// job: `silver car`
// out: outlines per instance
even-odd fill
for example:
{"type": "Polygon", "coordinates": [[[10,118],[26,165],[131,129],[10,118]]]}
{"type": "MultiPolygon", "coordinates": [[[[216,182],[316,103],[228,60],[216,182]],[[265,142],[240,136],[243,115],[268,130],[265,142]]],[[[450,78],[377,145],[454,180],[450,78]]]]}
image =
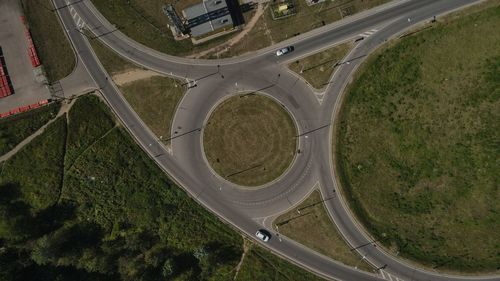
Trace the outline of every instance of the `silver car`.
{"type": "Polygon", "coordinates": [[[288,53],[293,51],[294,49],[294,47],[293,46],[290,46],[283,48],[276,51],[276,56],[281,56],[288,53]]]}

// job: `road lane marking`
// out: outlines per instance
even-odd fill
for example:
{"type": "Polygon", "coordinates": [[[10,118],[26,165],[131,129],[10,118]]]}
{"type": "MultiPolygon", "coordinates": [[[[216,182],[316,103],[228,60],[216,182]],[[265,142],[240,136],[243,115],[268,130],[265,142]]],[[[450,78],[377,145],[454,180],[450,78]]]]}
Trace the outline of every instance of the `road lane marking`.
{"type": "Polygon", "coordinates": [[[378,31],[378,29],[371,29],[373,30],[366,31],[358,35],[359,36],[366,38],[372,35],[378,31]]]}

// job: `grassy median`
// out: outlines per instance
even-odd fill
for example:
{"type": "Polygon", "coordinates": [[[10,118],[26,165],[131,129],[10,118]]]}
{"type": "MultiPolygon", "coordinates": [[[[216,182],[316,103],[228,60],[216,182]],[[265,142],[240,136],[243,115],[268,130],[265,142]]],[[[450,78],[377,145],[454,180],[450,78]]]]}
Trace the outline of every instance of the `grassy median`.
{"type": "Polygon", "coordinates": [[[91,40],[91,44],[101,63],[113,79],[128,102],[140,117],[148,126],[157,137],[164,139],[169,139],[171,132],[171,125],[177,106],[185,92],[185,87],[182,87],[175,79],[162,76],[157,73],[153,73],[142,68],[124,59],[112,51],[99,41],[91,40]],[[126,78],[123,80],[124,74],[126,78]]]}
{"type": "Polygon", "coordinates": [[[285,109],[271,98],[254,94],[252,95],[241,95],[229,98],[220,104],[212,113],[205,128],[203,138],[205,154],[208,161],[214,170],[222,177],[234,183],[245,186],[257,186],[270,182],[283,174],[290,165],[294,157],[296,149],[296,129],[293,121],[285,109]]]}
{"type": "Polygon", "coordinates": [[[424,263],[434,269],[469,272],[498,272],[500,261],[499,249],[500,241],[500,203],[499,175],[500,104],[500,36],[496,29],[500,22],[498,1],[489,1],[471,9],[469,13],[461,12],[460,17],[452,16],[394,42],[370,57],[349,89],[339,118],[335,157],[345,192],[356,214],[376,238],[389,249],[405,257],[424,263]]]}
{"type": "Polygon", "coordinates": [[[290,69],[301,76],[316,89],[321,89],[327,86],[332,74],[352,47],[353,47],[351,43],[345,43],[334,47],[301,59],[289,64],[290,69]]]}
{"type": "Polygon", "coordinates": [[[323,199],[318,191],[314,191],[304,202],[292,210],[278,217],[275,221],[280,233],[300,243],[347,265],[371,272],[374,268],[370,266],[346,244],[335,225],[330,218],[324,206],[323,199]]]}
{"type": "Polygon", "coordinates": [[[38,55],[47,75],[49,82],[54,82],[63,78],[70,74],[75,66],[75,55],[59,21],[57,14],[52,11],[53,7],[52,1],[48,0],[22,0],[21,2],[32,36],[38,55]]]}

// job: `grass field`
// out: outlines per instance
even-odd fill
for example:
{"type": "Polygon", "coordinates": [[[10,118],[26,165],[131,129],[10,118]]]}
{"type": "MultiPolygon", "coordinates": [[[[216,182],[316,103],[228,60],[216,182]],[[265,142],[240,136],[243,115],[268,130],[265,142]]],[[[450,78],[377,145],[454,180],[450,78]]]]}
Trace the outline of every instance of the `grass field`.
{"type": "Polygon", "coordinates": [[[66,169],[71,168],[76,159],[85,152],[87,148],[99,140],[103,136],[111,130],[115,125],[113,118],[111,118],[110,112],[106,106],[96,97],[87,98],[76,100],[69,113],[68,118],[71,129],[68,131],[67,140],[67,149],[65,157],[66,169]],[[99,127],[94,124],[99,122],[99,127]],[[88,119],[92,119],[91,123],[88,119]]]}
{"type": "Polygon", "coordinates": [[[392,43],[370,57],[349,89],[339,120],[335,157],[345,193],[358,217],[375,237],[391,250],[435,269],[468,272],[498,272],[500,263],[500,203],[499,175],[500,103],[500,37],[496,27],[500,25],[500,7],[497,1],[489,1],[471,9],[468,14],[461,12],[461,17],[453,16],[425,30],[392,43]]]}
{"type": "Polygon", "coordinates": [[[351,266],[367,271],[373,271],[373,268],[368,264],[348,246],[341,236],[325,209],[322,199],[318,191],[314,191],[304,202],[292,210],[280,216],[275,220],[274,224],[278,226],[279,232],[284,235],[310,248],[345,264],[351,266]],[[301,211],[298,214],[297,210],[301,211]]]}
{"type": "Polygon", "coordinates": [[[351,43],[345,43],[334,47],[301,59],[289,64],[290,69],[301,76],[316,89],[322,89],[327,85],[333,72],[352,47],[353,47],[351,43]]]}
{"type": "MultiPolygon", "coordinates": [[[[140,149],[122,127],[115,125],[115,119],[96,96],[83,96],[77,100],[69,112],[69,123],[64,115],[47,127],[45,132],[36,138],[5,163],[0,163],[0,240],[2,244],[0,280],[77,280],[122,281],[183,280],[233,280],[243,252],[241,236],[189,198],[183,190],[173,184],[155,164],[140,149]]],[[[242,271],[237,280],[245,281],[256,280],[243,273],[255,266],[273,275],[283,273],[306,277],[311,275],[292,265],[259,249],[260,255],[266,257],[265,261],[254,261],[252,253],[243,263],[242,271]]]]}
{"type": "MultiPolygon", "coordinates": [[[[176,80],[172,78],[161,76],[155,76],[147,78],[133,81],[118,86],[127,101],[140,117],[148,126],[156,136],[166,139],[170,138],[171,125],[177,106],[185,92],[185,88],[177,85],[176,80]]],[[[92,41],[92,47],[104,67],[112,77],[119,74],[129,71],[133,71],[142,69],[125,60],[98,41],[92,41]]]]}
{"type": "Polygon", "coordinates": [[[51,0],[21,0],[26,18],[28,22],[37,53],[44,67],[49,82],[54,82],[63,78],[70,74],[75,66],[75,56],[69,42],[64,33],[56,13],[51,10],[54,8],[51,0]]]}
{"type": "Polygon", "coordinates": [[[9,183],[19,185],[24,200],[36,210],[40,210],[45,209],[55,204],[59,196],[62,182],[62,173],[64,162],[63,158],[65,146],[66,126],[66,117],[62,116],[48,126],[43,133],[16,153],[13,157],[6,161],[4,166],[0,175],[0,182],[5,184],[9,183]]]}
{"type": "Polygon", "coordinates": [[[282,175],[289,166],[294,158],[296,147],[296,129],[294,123],[286,110],[272,99],[261,95],[240,95],[228,99],[221,103],[212,113],[204,130],[203,140],[206,157],[212,168],[222,177],[236,184],[247,186],[258,186],[271,181],[282,175]]]}
{"type": "Polygon", "coordinates": [[[55,117],[59,109],[60,105],[59,103],[53,103],[45,107],[20,114],[7,118],[0,119],[0,155],[2,155],[13,149],[14,147],[36,131],[51,119],[55,117]]]}

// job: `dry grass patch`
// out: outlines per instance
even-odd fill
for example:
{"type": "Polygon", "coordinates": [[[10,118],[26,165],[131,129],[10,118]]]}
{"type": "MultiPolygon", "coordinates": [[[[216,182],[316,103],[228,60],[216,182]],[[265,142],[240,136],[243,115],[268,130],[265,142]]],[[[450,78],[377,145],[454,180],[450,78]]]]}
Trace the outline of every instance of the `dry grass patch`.
{"type": "Polygon", "coordinates": [[[309,197],[296,208],[278,217],[275,221],[280,233],[318,252],[350,266],[356,267],[362,270],[373,272],[373,268],[367,263],[349,247],[343,239],[326,211],[321,197],[319,191],[314,191],[309,197]]]}
{"type": "Polygon", "coordinates": [[[342,60],[353,46],[353,43],[345,43],[334,47],[301,59],[289,64],[290,69],[301,76],[316,89],[324,88],[328,83],[333,72],[342,60]]]}
{"type": "Polygon", "coordinates": [[[204,131],[204,148],[207,159],[214,170],[222,177],[234,183],[245,186],[259,186],[274,180],[284,173],[293,160],[296,149],[296,130],[295,125],[288,113],[283,107],[272,99],[261,95],[241,95],[227,99],[216,108],[210,117],[204,131]]]}
{"type": "Polygon", "coordinates": [[[184,88],[180,86],[176,87],[174,79],[160,76],[156,76],[147,79],[143,79],[128,83],[120,87],[120,89],[129,103],[132,107],[153,132],[157,136],[162,139],[167,139],[170,137],[171,125],[176,108],[184,93],[184,88]]]}

